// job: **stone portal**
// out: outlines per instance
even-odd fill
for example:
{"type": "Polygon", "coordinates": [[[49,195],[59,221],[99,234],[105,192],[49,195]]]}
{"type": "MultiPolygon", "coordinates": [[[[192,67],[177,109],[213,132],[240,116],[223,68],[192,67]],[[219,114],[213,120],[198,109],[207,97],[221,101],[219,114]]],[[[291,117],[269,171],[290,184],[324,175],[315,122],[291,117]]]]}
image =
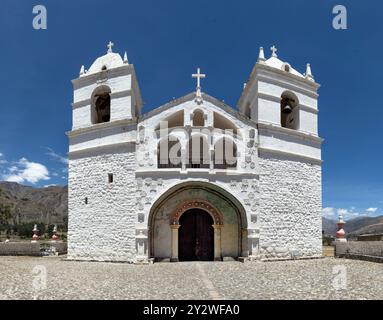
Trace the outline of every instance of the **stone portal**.
{"type": "Polygon", "coordinates": [[[176,261],[218,261],[225,257],[237,258],[246,255],[248,251],[248,244],[247,237],[243,231],[247,229],[247,223],[243,208],[232,195],[211,183],[193,182],[179,185],[165,193],[152,208],[149,223],[149,257],[159,261],[165,260],[176,261]]]}
{"type": "Polygon", "coordinates": [[[179,261],[210,261],[214,260],[214,239],[213,218],[206,211],[199,209],[191,209],[184,213],[180,219],[179,238],[179,261]]]}

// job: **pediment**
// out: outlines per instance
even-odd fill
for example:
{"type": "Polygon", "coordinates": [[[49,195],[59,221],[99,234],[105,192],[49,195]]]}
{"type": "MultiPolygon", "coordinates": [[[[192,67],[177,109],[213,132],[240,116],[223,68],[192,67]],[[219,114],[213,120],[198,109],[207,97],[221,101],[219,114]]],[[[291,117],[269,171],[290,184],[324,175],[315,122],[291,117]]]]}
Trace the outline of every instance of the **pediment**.
{"type": "Polygon", "coordinates": [[[231,107],[225,103],[209,95],[204,93],[202,95],[204,101],[200,104],[195,101],[195,92],[188,94],[184,96],[173,100],[163,105],[144,114],[140,117],[139,122],[145,121],[151,119],[149,118],[157,117],[163,114],[164,118],[165,118],[173,113],[172,111],[176,112],[187,109],[191,110],[201,108],[208,108],[214,111],[227,116],[233,121],[237,122],[238,121],[250,126],[255,126],[255,122],[235,109],[231,107]]]}

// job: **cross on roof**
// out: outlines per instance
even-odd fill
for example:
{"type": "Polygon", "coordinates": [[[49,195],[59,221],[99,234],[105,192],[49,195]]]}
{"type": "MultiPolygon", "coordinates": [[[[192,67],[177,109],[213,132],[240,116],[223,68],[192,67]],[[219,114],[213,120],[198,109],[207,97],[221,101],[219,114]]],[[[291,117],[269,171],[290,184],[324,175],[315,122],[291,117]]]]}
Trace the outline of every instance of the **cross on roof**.
{"type": "Polygon", "coordinates": [[[200,81],[202,78],[206,78],[206,74],[201,74],[200,72],[200,68],[197,69],[197,74],[192,74],[192,78],[196,78],[197,80],[196,98],[196,102],[201,105],[202,101],[201,86],[200,81]]]}
{"type": "Polygon", "coordinates": [[[277,53],[277,47],[276,49],[275,45],[274,45],[270,48],[272,52],[272,57],[277,57],[276,51],[277,53]]]}
{"type": "Polygon", "coordinates": [[[112,53],[113,52],[112,49],[114,45],[114,43],[110,41],[109,42],[107,46],[108,48],[108,53],[112,53]]]}
{"type": "Polygon", "coordinates": [[[206,78],[206,74],[201,74],[200,72],[200,68],[197,69],[197,74],[192,74],[193,79],[194,78],[197,78],[197,90],[201,88],[200,83],[200,79],[205,78],[206,78]]]}

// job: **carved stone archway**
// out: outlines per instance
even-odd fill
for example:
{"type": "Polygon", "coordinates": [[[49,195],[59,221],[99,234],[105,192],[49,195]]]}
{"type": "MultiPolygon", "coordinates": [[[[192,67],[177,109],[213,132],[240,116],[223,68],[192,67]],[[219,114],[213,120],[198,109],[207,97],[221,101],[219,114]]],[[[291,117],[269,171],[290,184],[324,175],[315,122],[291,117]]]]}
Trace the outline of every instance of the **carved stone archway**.
{"type": "Polygon", "coordinates": [[[171,235],[171,261],[176,263],[179,259],[178,254],[179,250],[178,246],[179,234],[179,230],[180,226],[179,221],[182,214],[191,209],[201,209],[205,211],[210,214],[213,219],[214,223],[212,227],[214,228],[214,260],[219,261],[222,259],[221,254],[222,250],[221,245],[221,228],[223,225],[223,214],[208,202],[203,200],[195,199],[186,201],[179,206],[177,208],[173,213],[170,219],[171,235]]]}
{"type": "Polygon", "coordinates": [[[225,247],[221,239],[225,233],[225,226],[233,221],[226,221],[226,217],[223,210],[207,198],[201,198],[197,191],[208,194],[215,200],[220,199],[233,209],[236,216],[236,222],[238,230],[238,237],[236,246],[238,249],[238,256],[248,256],[247,221],[246,212],[242,204],[230,193],[217,185],[210,182],[192,181],[187,181],[175,185],[162,194],[151,207],[148,219],[148,254],[150,258],[154,258],[165,259],[169,258],[173,261],[178,261],[178,234],[180,226],[180,218],[186,211],[196,208],[204,211],[211,216],[213,220],[214,236],[214,260],[221,260],[223,256],[225,247]],[[163,231],[159,238],[163,242],[168,234],[170,240],[165,240],[169,245],[168,250],[163,250],[159,256],[156,254],[155,245],[159,243],[156,239],[158,230],[155,225],[156,218],[160,212],[161,207],[163,212],[169,211],[161,219],[169,228],[170,233],[166,233],[165,229],[160,229],[163,231]],[[189,197],[187,197],[177,204],[173,205],[171,210],[163,209],[167,207],[167,202],[186,192],[190,192],[189,197]]]}
{"type": "Polygon", "coordinates": [[[171,226],[172,225],[177,225],[179,224],[179,220],[183,213],[191,209],[201,209],[207,212],[212,216],[214,223],[214,225],[222,225],[223,223],[223,215],[216,208],[206,201],[198,199],[194,199],[186,201],[179,206],[177,208],[173,213],[170,219],[171,226]]]}

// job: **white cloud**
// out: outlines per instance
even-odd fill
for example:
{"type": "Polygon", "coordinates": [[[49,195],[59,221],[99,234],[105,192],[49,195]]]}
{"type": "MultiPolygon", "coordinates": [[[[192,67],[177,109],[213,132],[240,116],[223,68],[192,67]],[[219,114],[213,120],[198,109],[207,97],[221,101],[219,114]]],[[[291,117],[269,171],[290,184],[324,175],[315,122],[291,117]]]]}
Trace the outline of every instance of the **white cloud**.
{"type": "Polygon", "coordinates": [[[4,176],[4,180],[11,182],[23,183],[26,182],[33,184],[35,184],[42,180],[49,180],[50,178],[48,169],[42,164],[28,161],[29,160],[25,158],[21,158],[16,164],[8,169],[9,174],[4,176]]]}
{"type": "Polygon", "coordinates": [[[327,207],[322,209],[322,216],[326,218],[335,219],[337,219],[339,215],[342,215],[345,220],[349,220],[358,217],[369,216],[367,215],[374,214],[378,209],[379,208],[371,207],[369,208],[364,211],[356,211],[356,207],[350,207],[350,209],[342,208],[337,208],[327,207]]]}
{"type": "Polygon", "coordinates": [[[20,177],[22,176],[15,175],[12,175],[5,177],[5,181],[11,182],[22,183],[24,182],[24,178],[20,177]]]}
{"type": "Polygon", "coordinates": [[[12,166],[7,170],[11,173],[13,173],[18,171],[19,170],[17,166],[12,166]]]}
{"type": "Polygon", "coordinates": [[[331,207],[327,207],[322,209],[322,216],[326,218],[334,218],[335,216],[335,209],[331,207]]]}
{"type": "Polygon", "coordinates": [[[51,158],[52,159],[57,161],[63,164],[67,165],[68,163],[68,159],[57,153],[52,149],[48,147],[47,148],[45,148],[49,151],[46,154],[50,156],[51,158]]]}
{"type": "Polygon", "coordinates": [[[58,186],[55,184],[50,184],[48,185],[44,185],[43,188],[46,188],[58,186]]]}
{"type": "Polygon", "coordinates": [[[341,214],[345,220],[347,220],[352,219],[365,214],[355,211],[355,207],[351,207],[350,209],[343,208],[339,208],[327,207],[322,209],[322,216],[326,218],[333,219],[337,219],[341,214]]]}
{"type": "Polygon", "coordinates": [[[340,208],[338,209],[337,210],[337,216],[342,215],[345,220],[347,220],[355,218],[361,215],[359,212],[355,212],[354,209],[350,208],[351,209],[340,208]]]}
{"type": "Polygon", "coordinates": [[[2,153],[0,153],[0,166],[8,163],[8,161],[4,159],[4,154],[2,153]]]}

